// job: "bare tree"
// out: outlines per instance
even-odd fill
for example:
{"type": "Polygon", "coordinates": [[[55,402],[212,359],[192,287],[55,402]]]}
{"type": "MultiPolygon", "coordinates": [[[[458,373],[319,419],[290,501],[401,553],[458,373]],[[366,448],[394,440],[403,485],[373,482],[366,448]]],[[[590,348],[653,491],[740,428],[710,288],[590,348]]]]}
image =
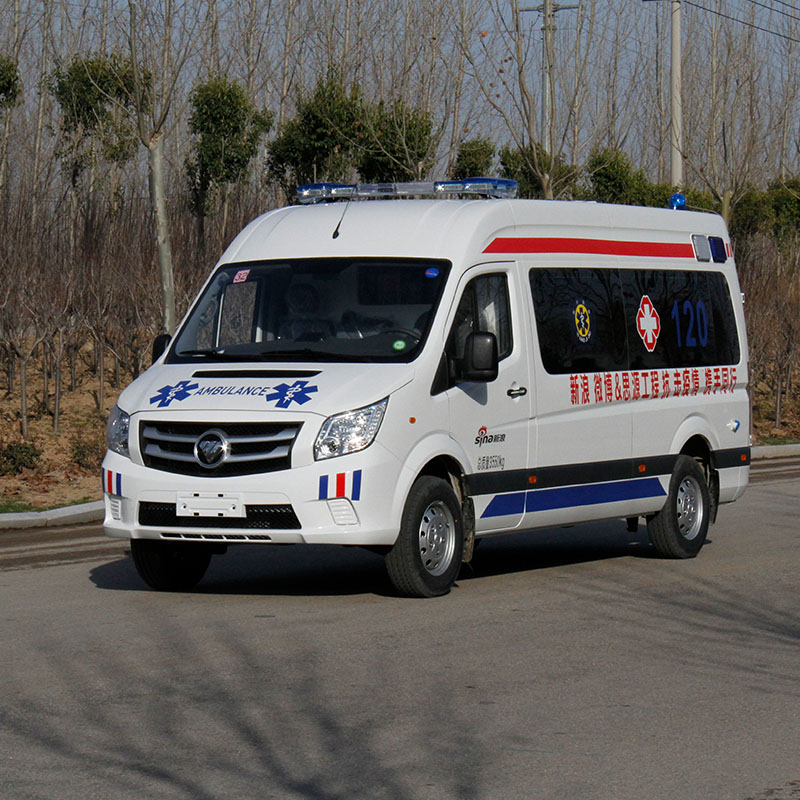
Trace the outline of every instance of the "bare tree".
{"type": "Polygon", "coordinates": [[[134,72],[134,102],[138,136],[148,155],[150,201],[154,215],[162,298],[162,329],[171,334],[176,325],[175,285],[174,281],[170,224],[167,211],[167,185],[164,140],[180,118],[180,111],[185,102],[178,94],[184,69],[194,51],[194,40],[198,27],[198,18],[187,3],[176,3],[171,0],[139,10],[134,0],[129,0],[128,41],[130,56],[134,72]]]}

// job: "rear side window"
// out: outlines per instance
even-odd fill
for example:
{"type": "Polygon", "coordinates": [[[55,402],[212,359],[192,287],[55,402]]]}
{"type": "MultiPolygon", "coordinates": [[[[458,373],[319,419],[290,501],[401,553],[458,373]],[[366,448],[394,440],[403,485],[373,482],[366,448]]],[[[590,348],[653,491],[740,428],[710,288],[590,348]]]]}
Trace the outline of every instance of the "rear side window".
{"type": "Polygon", "coordinates": [[[740,353],[734,314],[727,282],[723,274],[716,272],[652,270],[621,270],[631,369],[653,369],[671,367],[700,367],[739,363],[740,353]]]}
{"type": "Polygon", "coordinates": [[[545,369],[549,374],[564,374],[580,372],[618,371],[626,368],[626,337],[622,291],[617,270],[585,268],[548,268],[531,270],[529,275],[541,354],[545,369]]]}
{"type": "Polygon", "coordinates": [[[727,282],[722,273],[684,270],[625,270],[594,268],[534,268],[529,274],[540,352],[545,369],[550,375],[737,364],[740,354],[735,319],[727,282]]]}

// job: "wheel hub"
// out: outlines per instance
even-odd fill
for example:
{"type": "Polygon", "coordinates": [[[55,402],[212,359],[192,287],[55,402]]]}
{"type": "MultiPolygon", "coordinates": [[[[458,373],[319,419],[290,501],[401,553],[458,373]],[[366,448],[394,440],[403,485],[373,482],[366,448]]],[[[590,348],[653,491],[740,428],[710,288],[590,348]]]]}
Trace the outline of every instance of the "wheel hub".
{"type": "Polygon", "coordinates": [[[449,509],[444,503],[438,501],[430,504],[422,515],[419,530],[419,551],[423,567],[432,575],[436,576],[444,573],[450,565],[455,549],[455,528],[454,521],[449,509]]]}
{"type": "Polygon", "coordinates": [[[687,476],[680,484],[677,496],[677,522],[680,533],[686,540],[693,540],[698,534],[702,525],[704,511],[701,490],[694,478],[687,476]]]}

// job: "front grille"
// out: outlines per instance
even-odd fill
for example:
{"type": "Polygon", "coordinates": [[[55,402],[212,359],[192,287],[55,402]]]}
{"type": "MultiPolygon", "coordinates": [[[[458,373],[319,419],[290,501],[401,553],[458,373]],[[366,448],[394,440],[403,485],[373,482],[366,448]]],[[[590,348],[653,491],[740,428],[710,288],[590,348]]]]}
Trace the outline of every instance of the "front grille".
{"type": "Polygon", "coordinates": [[[176,506],[172,503],[148,502],[139,502],[139,524],[152,527],[195,528],[236,529],[270,529],[293,530],[300,529],[301,525],[291,505],[245,505],[246,517],[212,517],[180,516],[176,515],[176,506]]]}
{"type": "Polygon", "coordinates": [[[203,477],[220,477],[249,475],[288,469],[291,465],[291,450],[302,423],[257,422],[251,423],[229,423],[157,421],[143,421],[140,426],[140,448],[145,466],[174,473],[203,477]],[[201,466],[196,459],[194,453],[197,440],[211,430],[221,432],[230,444],[230,455],[219,465],[212,468],[201,466]]]}

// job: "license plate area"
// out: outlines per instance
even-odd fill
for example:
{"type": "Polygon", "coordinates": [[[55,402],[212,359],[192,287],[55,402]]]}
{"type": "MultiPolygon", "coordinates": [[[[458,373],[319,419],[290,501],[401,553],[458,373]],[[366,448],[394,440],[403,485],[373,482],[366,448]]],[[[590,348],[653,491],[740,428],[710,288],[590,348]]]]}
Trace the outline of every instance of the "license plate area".
{"type": "Polygon", "coordinates": [[[246,514],[245,507],[239,495],[211,492],[194,492],[177,494],[176,517],[225,517],[244,518],[246,514]]]}

